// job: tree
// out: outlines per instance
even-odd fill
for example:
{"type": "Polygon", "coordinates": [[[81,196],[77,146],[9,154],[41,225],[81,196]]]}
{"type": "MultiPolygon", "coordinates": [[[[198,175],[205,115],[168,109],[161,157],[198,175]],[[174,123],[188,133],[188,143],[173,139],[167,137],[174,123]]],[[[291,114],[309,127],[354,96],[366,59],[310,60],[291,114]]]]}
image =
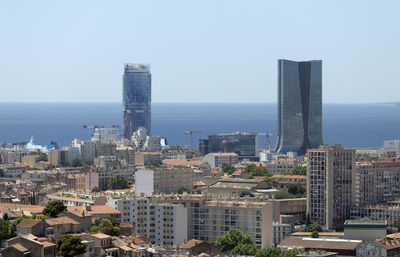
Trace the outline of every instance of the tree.
{"type": "Polygon", "coordinates": [[[180,187],[177,191],[178,194],[183,194],[184,192],[188,192],[188,190],[186,188],[182,187],[180,187]]]}
{"type": "Polygon", "coordinates": [[[110,179],[109,185],[109,189],[124,189],[129,188],[128,182],[123,176],[119,175],[117,175],[110,179]]]}
{"type": "Polygon", "coordinates": [[[257,250],[255,246],[252,244],[246,244],[240,243],[234,247],[231,251],[230,253],[233,255],[249,256],[252,255],[256,254],[257,250]]]}
{"type": "Polygon", "coordinates": [[[295,175],[304,175],[304,177],[307,173],[307,167],[295,167],[294,169],[293,167],[292,174],[295,175]]]}
{"type": "Polygon", "coordinates": [[[312,231],[322,232],[323,230],[323,229],[320,224],[316,223],[311,224],[307,225],[305,230],[307,231],[305,232],[314,232],[312,231]]]}
{"type": "Polygon", "coordinates": [[[245,169],[246,171],[250,172],[250,175],[253,176],[271,176],[271,174],[267,168],[266,167],[258,166],[254,164],[249,164],[245,169]]]}
{"type": "Polygon", "coordinates": [[[148,165],[148,167],[152,167],[156,168],[162,166],[163,164],[164,163],[160,160],[155,160],[151,161],[148,165]]]}
{"type": "Polygon", "coordinates": [[[277,186],[277,182],[276,181],[272,176],[265,176],[264,178],[264,182],[265,181],[269,184],[276,187],[277,186]]]}
{"type": "Polygon", "coordinates": [[[288,192],[284,190],[280,191],[279,191],[275,193],[274,194],[274,198],[277,199],[290,199],[295,198],[295,195],[293,195],[288,192]]]}
{"type": "Polygon", "coordinates": [[[395,233],[394,232],[392,228],[387,228],[386,231],[387,231],[387,235],[395,233]]]}
{"type": "Polygon", "coordinates": [[[82,161],[80,159],[76,158],[72,160],[71,166],[74,167],[82,167],[82,161]]]}
{"type": "Polygon", "coordinates": [[[81,243],[81,239],[79,236],[67,235],[63,235],[58,238],[56,242],[57,248],[57,255],[65,257],[71,257],[83,254],[86,252],[86,246],[88,246],[84,243],[81,243]]]}
{"type": "Polygon", "coordinates": [[[9,218],[7,212],[4,212],[3,215],[2,219],[5,220],[7,220],[7,222],[9,218]]]}
{"type": "Polygon", "coordinates": [[[271,248],[266,248],[258,250],[256,254],[255,253],[255,257],[279,257],[281,253],[281,249],[276,247],[269,247],[271,248]]]}
{"type": "Polygon", "coordinates": [[[295,195],[303,195],[306,191],[306,189],[302,186],[300,184],[294,183],[290,183],[286,186],[287,188],[289,193],[295,195]]]}
{"type": "MultiPolygon", "coordinates": [[[[253,240],[252,239],[249,235],[242,233],[239,229],[235,228],[231,228],[228,232],[226,232],[221,236],[217,238],[216,245],[222,253],[223,252],[229,252],[233,250],[234,248],[240,244],[248,245],[248,244],[252,245],[253,244],[253,240]]],[[[239,249],[236,250],[239,251],[239,249]]]]}
{"type": "Polygon", "coordinates": [[[319,238],[319,232],[317,231],[313,231],[311,234],[311,238],[319,238]]]}
{"type": "Polygon", "coordinates": [[[99,192],[102,190],[98,187],[94,187],[92,190],[92,192],[99,192]]]}
{"type": "Polygon", "coordinates": [[[234,166],[230,164],[224,163],[221,168],[224,173],[232,174],[235,170],[234,166]]]}
{"type": "Polygon", "coordinates": [[[67,208],[60,200],[52,200],[54,201],[50,201],[44,209],[42,213],[51,217],[57,217],[60,213],[64,212],[67,208]]]}
{"type": "Polygon", "coordinates": [[[254,197],[254,194],[250,193],[252,192],[246,191],[241,191],[239,196],[242,197],[248,196],[253,197],[254,197]]]}
{"type": "Polygon", "coordinates": [[[113,223],[116,225],[113,225],[111,218],[99,218],[101,219],[97,219],[95,222],[96,225],[92,226],[90,230],[90,233],[103,233],[112,236],[119,236],[120,234],[120,232],[119,223],[113,223]]]}

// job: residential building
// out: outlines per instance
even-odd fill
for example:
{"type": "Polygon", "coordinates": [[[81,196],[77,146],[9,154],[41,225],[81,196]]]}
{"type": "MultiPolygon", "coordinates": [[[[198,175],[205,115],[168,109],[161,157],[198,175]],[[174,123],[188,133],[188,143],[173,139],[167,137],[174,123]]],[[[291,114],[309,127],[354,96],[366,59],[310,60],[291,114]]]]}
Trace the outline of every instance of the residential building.
{"type": "Polygon", "coordinates": [[[22,173],[24,173],[27,169],[27,167],[23,165],[8,164],[6,165],[0,165],[0,176],[9,177],[20,177],[22,173]]]}
{"type": "Polygon", "coordinates": [[[265,167],[269,170],[271,174],[276,174],[282,171],[283,170],[289,172],[290,172],[296,167],[300,166],[300,163],[294,158],[283,158],[281,159],[273,160],[269,162],[267,162],[265,167]]]}
{"type": "Polygon", "coordinates": [[[90,206],[67,206],[67,211],[70,212],[81,212],[79,213],[85,212],[85,215],[92,216],[93,219],[103,218],[110,217],[116,219],[120,221],[121,219],[121,212],[109,206],[105,205],[94,205],[90,206]]]}
{"type": "Polygon", "coordinates": [[[116,156],[99,156],[94,159],[94,163],[95,167],[102,169],[112,169],[121,168],[121,163],[120,159],[116,156]]]}
{"type": "Polygon", "coordinates": [[[311,222],[319,223],[324,227],[328,229],[333,229],[338,231],[342,231],[344,222],[350,218],[350,210],[355,201],[354,193],[355,191],[355,149],[346,149],[341,145],[323,145],[316,149],[309,149],[307,152],[307,212],[310,218],[311,222]]]}
{"type": "Polygon", "coordinates": [[[79,159],[83,162],[89,163],[93,163],[93,161],[96,156],[96,142],[92,141],[81,141],[77,139],[76,138],[73,142],[72,146],[77,148],[78,149],[80,158],[79,159]]]}
{"type": "Polygon", "coordinates": [[[62,149],[57,149],[51,150],[48,154],[48,159],[52,166],[65,166],[69,165],[68,153],[68,149],[66,148],[60,148],[62,149]]]}
{"type": "Polygon", "coordinates": [[[135,155],[135,166],[146,166],[153,161],[162,159],[162,157],[161,153],[157,152],[136,152],[135,155]]]}
{"type": "Polygon", "coordinates": [[[18,236],[8,240],[7,243],[7,247],[0,251],[1,256],[18,256],[41,257],[56,257],[57,250],[56,248],[56,244],[45,241],[38,241],[36,237],[34,237],[35,239],[23,236],[18,236]]]}
{"type": "Polygon", "coordinates": [[[288,175],[276,174],[271,177],[279,184],[285,184],[294,183],[299,184],[305,187],[306,187],[307,176],[299,175],[288,175]]]}
{"type": "Polygon", "coordinates": [[[355,206],[361,206],[383,204],[388,201],[392,201],[400,197],[400,190],[399,186],[400,182],[400,159],[394,158],[390,159],[381,159],[368,161],[358,162],[356,172],[356,183],[357,187],[355,193],[355,206]]]}
{"type": "Polygon", "coordinates": [[[194,183],[195,174],[193,168],[179,167],[161,167],[153,169],[154,179],[154,192],[162,192],[167,193],[176,192],[178,189],[183,188],[190,191],[193,189],[194,183]]]}
{"type": "Polygon", "coordinates": [[[203,255],[205,254],[208,256],[213,256],[218,255],[218,247],[211,243],[200,240],[192,239],[187,242],[180,245],[179,244],[179,249],[182,250],[190,256],[200,256],[202,253],[202,257],[206,257],[204,256],[203,255]]]}
{"type": "Polygon", "coordinates": [[[140,127],[144,127],[148,130],[148,135],[151,135],[151,80],[150,65],[140,64],[125,64],[124,68],[123,83],[123,92],[122,96],[123,104],[123,125],[122,130],[125,138],[130,138],[134,132],[140,127]]]}
{"type": "Polygon", "coordinates": [[[318,148],[322,143],[322,60],[303,61],[299,62],[289,60],[279,59],[278,64],[278,138],[276,151],[284,153],[291,152],[296,152],[300,154],[305,154],[308,148],[318,148]]]}
{"type": "Polygon", "coordinates": [[[145,235],[150,238],[153,243],[171,245],[178,245],[187,241],[187,208],[180,204],[174,204],[152,203],[150,198],[142,197],[133,197],[129,198],[108,198],[107,205],[121,212],[121,221],[126,222],[134,222],[136,225],[136,229],[135,234],[140,234],[145,235]]]}
{"type": "Polygon", "coordinates": [[[384,143],[382,151],[385,152],[395,152],[397,156],[399,156],[400,158],[400,140],[385,140],[384,143]]]}
{"type": "Polygon", "coordinates": [[[138,196],[140,194],[151,195],[154,191],[154,174],[153,170],[145,169],[140,169],[135,172],[135,192],[138,196]]]}
{"type": "Polygon", "coordinates": [[[103,156],[116,156],[117,154],[117,148],[116,144],[112,142],[102,143],[99,141],[95,141],[95,155],[96,157],[103,156]]]}
{"type": "Polygon", "coordinates": [[[92,141],[103,143],[110,143],[118,140],[118,128],[95,128],[94,133],[92,137],[92,141]]]}
{"type": "Polygon", "coordinates": [[[212,169],[214,169],[222,167],[223,164],[226,164],[233,165],[238,163],[239,157],[236,153],[209,153],[203,157],[204,162],[208,163],[212,169]]]}

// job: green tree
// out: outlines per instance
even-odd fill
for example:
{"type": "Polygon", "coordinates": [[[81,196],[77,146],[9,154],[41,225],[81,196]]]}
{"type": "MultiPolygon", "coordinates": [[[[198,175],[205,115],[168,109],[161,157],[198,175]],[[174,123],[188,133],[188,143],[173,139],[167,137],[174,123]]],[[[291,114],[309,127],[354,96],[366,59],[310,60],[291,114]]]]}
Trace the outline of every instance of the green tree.
{"type": "Polygon", "coordinates": [[[86,246],[88,246],[84,243],[81,243],[82,239],[78,236],[68,235],[63,235],[58,238],[56,242],[57,250],[57,255],[60,256],[67,257],[71,257],[83,254],[86,252],[86,246]]]}
{"type": "Polygon", "coordinates": [[[312,231],[311,236],[311,238],[319,238],[319,232],[317,231],[312,231]]]}
{"type": "Polygon", "coordinates": [[[102,190],[98,187],[94,187],[92,190],[92,192],[99,192],[102,190]]]}
{"type": "Polygon", "coordinates": [[[82,161],[80,159],[76,158],[72,160],[71,166],[74,167],[82,167],[82,161]]]}
{"type": "Polygon", "coordinates": [[[307,225],[305,230],[307,231],[305,232],[314,232],[312,231],[322,232],[323,230],[323,229],[320,224],[316,223],[311,224],[307,225]]]}
{"type": "Polygon", "coordinates": [[[124,189],[129,188],[128,182],[123,176],[119,175],[117,175],[110,179],[109,185],[109,189],[124,189]]]}
{"type": "Polygon", "coordinates": [[[92,226],[90,230],[90,233],[103,233],[112,236],[119,236],[120,234],[120,229],[118,226],[114,226],[112,221],[108,218],[99,218],[101,219],[97,219],[95,222],[96,225],[92,226]]]}
{"type": "Polygon", "coordinates": [[[291,194],[285,190],[281,190],[283,191],[279,191],[275,193],[274,194],[274,198],[277,199],[291,199],[296,197],[296,196],[291,194]]]}
{"type": "Polygon", "coordinates": [[[232,174],[235,170],[234,166],[230,164],[224,163],[221,168],[224,173],[232,174]]]}
{"type": "Polygon", "coordinates": [[[252,244],[248,244],[240,243],[234,247],[230,252],[233,255],[249,256],[249,255],[253,256],[257,251],[256,247],[252,244]]]}
{"type": "Polygon", "coordinates": [[[42,161],[47,162],[48,160],[48,158],[46,154],[41,154],[39,158],[41,162],[42,161]]]}
{"type": "Polygon", "coordinates": [[[286,185],[286,189],[287,188],[289,193],[295,195],[303,195],[306,191],[306,189],[302,186],[300,184],[294,183],[290,183],[286,185]]]}
{"type": "Polygon", "coordinates": [[[9,217],[8,219],[8,214],[5,212],[4,211],[2,219],[5,220],[7,220],[8,222],[9,217]]]}
{"type": "Polygon", "coordinates": [[[304,177],[307,173],[307,167],[295,167],[294,169],[293,167],[292,174],[295,175],[304,175],[304,177]]]}
{"type": "Polygon", "coordinates": [[[395,233],[394,232],[392,228],[387,228],[386,231],[387,231],[387,235],[395,233]]]}
{"type": "Polygon", "coordinates": [[[162,166],[163,164],[164,163],[160,160],[154,160],[152,161],[146,166],[151,167],[152,167],[156,168],[162,166]]]}
{"type": "Polygon", "coordinates": [[[254,164],[249,164],[245,169],[246,171],[250,172],[250,175],[253,176],[271,176],[271,174],[267,168],[266,167],[258,166],[254,164]]]}
{"type": "Polygon", "coordinates": [[[228,232],[226,232],[221,236],[217,238],[216,245],[218,247],[221,252],[229,252],[233,250],[237,245],[242,244],[253,244],[253,240],[252,239],[249,235],[242,233],[239,229],[235,228],[231,228],[228,232]]]}
{"type": "Polygon", "coordinates": [[[51,217],[57,217],[60,213],[64,212],[67,208],[60,200],[52,200],[54,201],[50,201],[44,209],[42,213],[51,217]]]}
{"type": "Polygon", "coordinates": [[[182,187],[180,187],[177,191],[178,194],[183,194],[184,192],[188,192],[188,190],[186,188],[182,187]]]}
{"type": "Polygon", "coordinates": [[[271,176],[265,176],[264,178],[264,182],[265,180],[268,184],[276,187],[277,185],[277,183],[275,179],[271,176]]]}
{"type": "Polygon", "coordinates": [[[251,196],[249,197],[254,197],[254,194],[250,193],[252,192],[246,191],[241,191],[239,195],[240,197],[251,196]]]}
{"type": "Polygon", "coordinates": [[[281,249],[276,247],[268,247],[270,248],[266,248],[258,250],[256,254],[255,253],[255,257],[279,257],[281,253],[281,249]]]}

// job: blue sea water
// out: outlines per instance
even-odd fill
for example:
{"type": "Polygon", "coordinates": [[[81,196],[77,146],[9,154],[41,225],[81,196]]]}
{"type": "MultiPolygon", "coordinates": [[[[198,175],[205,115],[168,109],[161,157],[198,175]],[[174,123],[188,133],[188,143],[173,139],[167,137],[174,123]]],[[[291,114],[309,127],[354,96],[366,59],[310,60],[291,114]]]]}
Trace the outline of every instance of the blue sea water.
{"type": "MultiPolygon", "coordinates": [[[[7,143],[29,141],[30,136],[34,136],[34,144],[49,145],[50,141],[55,141],[60,145],[69,145],[74,138],[85,139],[91,139],[92,129],[84,129],[81,125],[103,125],[107,127],[114,125],[120,126],[122,118],[121,104],[116,103],[0,103],[0,143],[7,142],[7,143]]],[[[189,136],[185,135],[184,131],[201,129],[210,130],[209,134],[232,132],[236,131],[255,132],[276,132],[277,125],[276,104],[197,104],[153,103],[152,108],[152,126],[153,134],[168,138],[168,144],[189,144],[189,136]]],[[[323,109],[323,132],[325,144],[343,144],[348,147],[380,147],[385,139],[400,139],[400,106],[395,104],[324,104],[323,109]]],[[[207,138],[207,132],[203,134],[194,134],[194,143],[197,147],[197,139],[207,138]]],[[[260,147],[265,147],[265,137],[260,137],[260,147]]],[[[275,138],[272,138],[272,146],[275,142],[275,138]]]]}

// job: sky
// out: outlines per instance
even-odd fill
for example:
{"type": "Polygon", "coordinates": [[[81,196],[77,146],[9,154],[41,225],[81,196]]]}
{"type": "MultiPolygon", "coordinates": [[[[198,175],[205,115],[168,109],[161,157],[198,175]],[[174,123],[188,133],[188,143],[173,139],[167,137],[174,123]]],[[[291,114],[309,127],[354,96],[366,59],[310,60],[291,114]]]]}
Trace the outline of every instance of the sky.
{"type": "Polygon", "coordinates": [[[273,103],[277,101],[277,59],[306,60],[323,59],[323,103],[357,103],[398,102],[400,94],[399,68],[400,52],[400,1],[297,0],[267,1],[204,0],[200,1],[179,0],[79,1],[4,1],[0,2],[0,102],[121,102],[123,63],[151,63],[153,102],[214,103],[273,103]]]}

